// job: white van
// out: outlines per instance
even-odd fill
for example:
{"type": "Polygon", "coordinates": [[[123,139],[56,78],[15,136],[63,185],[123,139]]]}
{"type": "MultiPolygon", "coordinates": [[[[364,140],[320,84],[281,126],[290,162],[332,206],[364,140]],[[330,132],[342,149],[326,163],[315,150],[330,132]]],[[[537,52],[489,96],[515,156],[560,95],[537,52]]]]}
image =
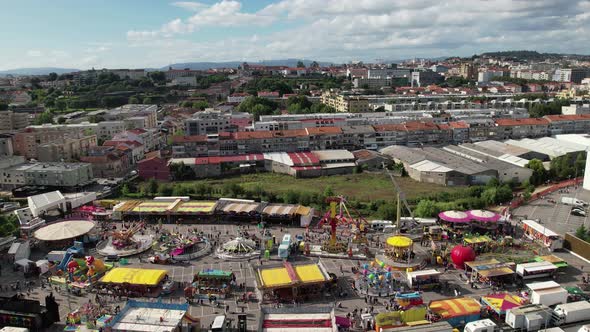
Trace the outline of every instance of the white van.
{"type": "Polygon", "coordinates": [[[584,206],[588,206],[588,203],[582,200],[576,198],[570,197],[562,197],[561,199],[561,203],[565,205],[570,205],[584,207],[584,206]]]}
{"type": "Polygon", "coordinates": [[[389,220],[371,220],[370,222],[369,220],[370,229],[374,231],[383,231],[385,227],[389,225],[389,226],[393,225],[393,222],[389,220]]]}

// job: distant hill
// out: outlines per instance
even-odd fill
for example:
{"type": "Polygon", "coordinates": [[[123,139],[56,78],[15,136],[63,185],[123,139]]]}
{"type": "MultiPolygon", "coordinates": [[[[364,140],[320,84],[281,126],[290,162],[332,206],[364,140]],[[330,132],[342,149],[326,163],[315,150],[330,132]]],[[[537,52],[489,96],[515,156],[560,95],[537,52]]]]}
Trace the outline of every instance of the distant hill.
{"type": "Polygon", "coordinates": [[[483,53],[479,56],[493,57],[498,58],[506,58],[524,60],[533,60],[538,61],[546,59],[561,59],[566,58],[571,59],[588,60],[590,59],[589,55],[572,54],[550,53],[541,53],[536,51],[524,50],[517,50],[515,51],[507,51],[489,52],[483,53]]]}
{"type": "MultiPolygon", "coordinates": [[[[230,61],[226,62],[200,62],[178,63],[173,64],[160,68],[160,70],[167,70],[170,66],[174,69],[185,69],[187,68],[193,70],[205,70],[213,68],[237,68],[245,61],[230,61]]],[[[247,63],[256,65],[275,66],[284,66],[295,67],[298,61],[302,61],[308,67],[314,60],[286,59],[282,60],[266,60],[255,62],[246,61],[247,63]]],[[[317,61],[322,66],[328,66],[334,63],[329,62],[325,62],[317,61]]]]}
{"type": "Polygon", "coordinates": [[[52,72],[59,74],[63,74],[68,73],[79,71],[78,69],[59,68],[53,67],[40,67],[38,68],[21,68],[8,70],[0,71],[0,76],[13,75],[46,75],[52,72]]]}

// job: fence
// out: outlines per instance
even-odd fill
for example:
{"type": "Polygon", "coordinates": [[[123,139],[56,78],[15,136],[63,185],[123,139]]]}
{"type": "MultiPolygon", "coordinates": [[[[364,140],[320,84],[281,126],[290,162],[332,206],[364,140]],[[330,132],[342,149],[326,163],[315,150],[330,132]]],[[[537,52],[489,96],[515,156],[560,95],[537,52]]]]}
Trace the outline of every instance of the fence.
{"type": "Polygon", "coordinates": [[[527,200],[522,197],[517,198],[510,203],[508,207],[506,207],[502,210],[502,214],[505,214],[507,212],[506,209],[512,210],[526,203],[531,202],[540,198],[544,196],[559,190],[565,188],[572,186],[580,185],[583,181],[583,177],[579,177],[574,179],[566,180],[553,185],[541,191],[534,194],[527,200]]]}
{"type": "Polygon", "coordinates": [[[564,245],[566,249],[570,250],[582,257],[586,259],[590,260],[590,243],[587,242],[577,237],[571,233],[565,233],[565,241],[564,245]]]}

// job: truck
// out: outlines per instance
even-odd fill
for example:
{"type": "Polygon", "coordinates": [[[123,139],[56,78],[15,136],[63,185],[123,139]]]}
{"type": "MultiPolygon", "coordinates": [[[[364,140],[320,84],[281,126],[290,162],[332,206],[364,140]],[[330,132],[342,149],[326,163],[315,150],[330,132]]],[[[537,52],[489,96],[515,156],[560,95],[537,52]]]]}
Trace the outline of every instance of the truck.
{"type": "Polygon", "coordinates": [[[489,319],[482,319],[484,320],[479,320],[467,323],[464,328],[464,332],[494,332],[497,325],[491,320],[489,319]]]}
{"type": "Polygon", "coordinates": [[[583,207],[588,206],[588,203],[582,200],[576,198],[570,197],[562,197],[561,199],[561,203],[565,205],[570,205],[583,207]]]}
{"type": "Polygon", "coordinates": [[[578,322],[590,319],[590,302],[586,301],[577,301],[579,302],[574,302],[562,304],[557,305],[553,311],[552,318],[552,322],[554,326],[560,326],[564,324],[569,324],[578,322]]]}

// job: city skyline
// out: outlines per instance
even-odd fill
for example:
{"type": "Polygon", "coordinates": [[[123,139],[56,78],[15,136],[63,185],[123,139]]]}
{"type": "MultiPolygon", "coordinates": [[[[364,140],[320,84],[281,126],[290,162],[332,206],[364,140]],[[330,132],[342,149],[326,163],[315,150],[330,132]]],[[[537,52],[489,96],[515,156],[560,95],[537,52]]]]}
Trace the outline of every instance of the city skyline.
{"type": "Polygon", "coordinates": [[[419,57],[466,56],[487,51],[533,49],[541,52],[584,53],[590,37],[590,1],[475,1],[467,3],[460,1],[448,1],[444,3],[428,0],[415,1],[408,3],[397,1],[324,1],[321,6],[310,0],[288,1],[158,1],[148,2],[133,0],[123,2],[81,3],[64,0],[51,3],[29,0],[3,4],[8,15],[4,20],[5,28],[0,30],[3,40],[8,42],[0,57],[0,70],[28,67],[61,67],[81,69],[98,68],[127,68],[162,67],[172,63],[210,61],[252,61],[293,58],[335,62],[389,60],[419,57]]]}

